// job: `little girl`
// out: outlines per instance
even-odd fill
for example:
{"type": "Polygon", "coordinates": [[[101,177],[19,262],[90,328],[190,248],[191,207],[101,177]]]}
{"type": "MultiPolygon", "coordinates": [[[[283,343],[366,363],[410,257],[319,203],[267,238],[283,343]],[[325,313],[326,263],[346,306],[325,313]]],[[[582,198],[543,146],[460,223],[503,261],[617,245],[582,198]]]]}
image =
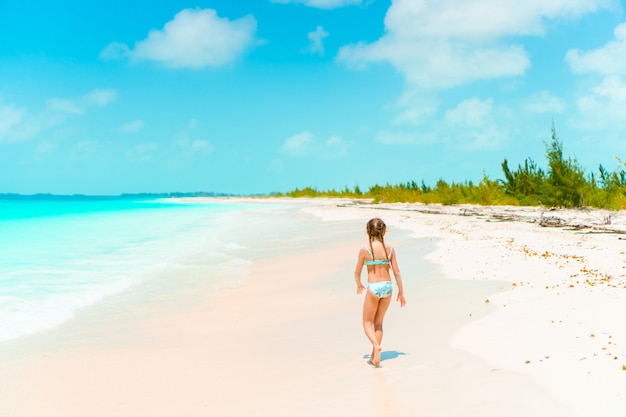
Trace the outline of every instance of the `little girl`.
{"type": "Polygon", "coordinates": [[[387,225],[379,218],[373,218],[367,222],[366,230],[369,240],[369,248],[361,248],[355,270],[355,279],[357,287],[357,294],[361,294],[366,289],[366,294],[363,309],[363,326],[366,335],[373,347],[368,363],[376,367],[380,367],[381,355],[381,345],[383,334],[383,319],[391,301],[392,287],[390,269],[392,270],[398,289],[397,300],[403,308],[406,302],[403,292],[403,286],[396,255],[391,246],[386,246],[384,240],[387,225]],[[361,284],[361,272],[364,265],[367,266],[368,280],[367,288],[361,284]]]}

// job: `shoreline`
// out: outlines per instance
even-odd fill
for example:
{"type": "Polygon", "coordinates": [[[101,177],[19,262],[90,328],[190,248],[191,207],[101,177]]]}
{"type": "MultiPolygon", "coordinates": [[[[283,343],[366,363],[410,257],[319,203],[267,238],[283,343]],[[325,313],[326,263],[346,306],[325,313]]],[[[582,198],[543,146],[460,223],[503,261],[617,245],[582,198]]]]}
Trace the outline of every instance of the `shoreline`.
{"type": "MultiPolygon", "coordinates": [[[[176,311],[155,309],[154,317],[129,324],[118,341],[47,352],[43,341],[30,355],[0,365],[1,394],[0,411],[21,417],[45,415],[53,417],[128,415],[205,415],[207,407],[221,415],[360,415],[499,416],[586,416],[591,412],[617,417],[626,403],[619,388],[625,386],[626,371],[618,370],[622,358],[626,365],[626,336],[620,326],[620,312],[585,326],[571,324],[582,319],[567,308],[581,300],[556,294],[560,291],[585,296],[591,288],[611,310],[626,296],[626,288],[604,287],[598,263],[608,257],[601,244],[617,238],[606,234],[587,234],[522,222],[497,222],[475,216],[444,213],[433,215],[399,207],[337,207],[337,200],[312,200],[288,205],[310,217],[302,230],[322,229],[313,241],[297,241],[288,232],[279,239],[293,250],[254,263],[240,285],[209,296],[209,305],[196,304],[176,311]],[[391,243],[398,249],[409,305],[403,310],[394,302],[386,320],[382,370],[371,369],[365,362],[370,349],[360,326],[362,299],[354,294],[352,271],[356,251],[364,242],[364,219],[381,215],[388,224],[391,243]],[[583,275],[582,267],[596,275],[597,285],[577,284],[569,288],[571,270],[583,275]],[[44,395],[38,404],[19,404],[25,389],[44,395]],[[607,345],[618,360],[599,357],[607,345]],[[585,361],[575,354],[588,349],[585,361]],[[586,390],[588,397],[580,396],[578,389],[586,390]],[[549,345],[540,342],[550,336],[549,345]]],[[[623,261],[614,261],[612,284],[623,279],[623,261]]],[[[581,311],[597,306],[593,302],[581,311]]]]}

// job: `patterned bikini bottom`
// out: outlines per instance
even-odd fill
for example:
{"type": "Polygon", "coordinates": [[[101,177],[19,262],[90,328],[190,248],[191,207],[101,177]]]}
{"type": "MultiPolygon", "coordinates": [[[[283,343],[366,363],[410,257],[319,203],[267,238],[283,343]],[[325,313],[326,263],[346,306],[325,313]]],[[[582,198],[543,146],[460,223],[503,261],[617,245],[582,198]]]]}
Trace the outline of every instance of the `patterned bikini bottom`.
{"type": "Polygon", "coordinates": [[[368,288],[376,297],[381,298],[386,298],[391,296],[393,287],[391,281],[383,281],[377,282],[368,283],[368,288]]]}

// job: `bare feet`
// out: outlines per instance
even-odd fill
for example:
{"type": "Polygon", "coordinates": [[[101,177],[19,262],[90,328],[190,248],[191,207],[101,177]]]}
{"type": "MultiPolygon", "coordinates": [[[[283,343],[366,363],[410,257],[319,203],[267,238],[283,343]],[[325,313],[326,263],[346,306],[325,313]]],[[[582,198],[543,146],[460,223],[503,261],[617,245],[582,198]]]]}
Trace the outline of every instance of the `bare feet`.
{"type": "Polygon", "coordinates": [[[381,357],[382,347],[379,345],[375,345],[373,348],[372,354],[370,356],[370,363],[377,368],[380,367],[381,357]]]}

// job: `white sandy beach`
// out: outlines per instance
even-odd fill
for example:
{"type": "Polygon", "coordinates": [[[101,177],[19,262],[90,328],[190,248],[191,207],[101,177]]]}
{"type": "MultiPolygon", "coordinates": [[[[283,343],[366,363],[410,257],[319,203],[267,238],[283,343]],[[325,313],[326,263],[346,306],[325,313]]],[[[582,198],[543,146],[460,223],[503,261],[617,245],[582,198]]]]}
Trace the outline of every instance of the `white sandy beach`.
{"type": "Polygon", "coordinates": [[[123,317],[104,307],[75,321],[87,321],[91,326],[66,326],[13,345],[18,350],[0,362],[0,417],[260,416],[584,416],[623,417],[626,406],[626,241],[620,231],[626,229],[626,214],[578,210],[541,213],[538,208],[447,207],[412,205],[356,205],[344,200],[298,200],[291,203],[310,216],[312,227],[319,227],[329,239],[307,244],[307,236],[293,236],[285,244],[301,247],[254,263],[243,283],[215,294],[195,294],[188,308],[168,309],[151,303],[149,312],[130,309],[123,317]],[[352,275],[358,249],[365,244],[365,220],[381,216],[388,225],[387,240],[396,248],[404,281],[408,305],[403,310],[394,302],[386,318],[381,370],[366,364],[370,348],[360,325],[362,297],[356,295],[352,275]],[[540,227],[540,217],[554,216],[586,228],[540,227]]]}

